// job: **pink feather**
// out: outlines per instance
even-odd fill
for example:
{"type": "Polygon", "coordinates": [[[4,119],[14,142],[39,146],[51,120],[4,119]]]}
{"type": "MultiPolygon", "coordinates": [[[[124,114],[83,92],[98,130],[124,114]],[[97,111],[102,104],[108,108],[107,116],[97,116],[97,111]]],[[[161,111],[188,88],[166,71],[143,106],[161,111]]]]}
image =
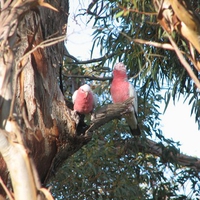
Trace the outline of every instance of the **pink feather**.
{"type": "Polygon", "coordinates": [[[128,99],[130,97],[134,97],[132,106],[128,109],[130,109],[130,113],[127,113],[125,116],[127,122],[133,135],[139,135],[141,134],[138,126],[137,117],[138,106],[137,103],[137,95],[135,90],[131,83],[128,82],[128,80],[126,72],[126,68],[124,64],[122,63],[118,63],[114,66],[113,75],[113,80],[112,82],[110,92],[111,90],[111,96],[113,100],[113,103],[121,103],[128,99]]]}

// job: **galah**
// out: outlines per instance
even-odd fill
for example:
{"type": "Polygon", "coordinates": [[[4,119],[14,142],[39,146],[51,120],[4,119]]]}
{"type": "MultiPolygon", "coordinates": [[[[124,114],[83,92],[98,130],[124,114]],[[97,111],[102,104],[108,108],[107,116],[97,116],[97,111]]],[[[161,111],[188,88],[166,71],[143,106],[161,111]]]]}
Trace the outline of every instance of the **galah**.
{"type": "Polygon", "coordinates": [[[114,103],[121,103],[131,97],[134,97],[133,100],[132,104],[129,109],[130,111],[124,116],[130,128],[131,133],[134,135],[139,135],[141,134],[140,130],[138,126],[137,116],[138,110],[137,95],[135,90],[132,84],[128,82],[127,74],[126,72],[126,68],[124,64],[120,62],[120,63],[115,64],[113,71],[113,78],[110,91],[113,102],[114,103]]]}
{"type": "Polygon", "coordinates": [[[89,85],[85,84],[79,88],[79,89],[75,91],[72,97],[72,99],[74,106],[74,110],[79,113],[82,114],[88,114],[92,112],[97,103],[97,99],[95,94],[92,91],[89,85]]]}

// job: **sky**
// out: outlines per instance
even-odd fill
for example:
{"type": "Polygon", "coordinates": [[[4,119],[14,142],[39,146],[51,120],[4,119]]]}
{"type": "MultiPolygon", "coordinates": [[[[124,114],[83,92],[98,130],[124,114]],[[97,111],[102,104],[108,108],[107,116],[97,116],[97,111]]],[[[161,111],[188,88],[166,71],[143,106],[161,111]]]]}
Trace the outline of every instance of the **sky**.
{"type": "MultiPolygon", "coordinates": [[[[165,113],[161,116],[161,128],[165,137],[172,139],[177,142],[179,141],[181,145],[180,149],[182,153],[184,153],[193,156],[200,157],[200,149],[199,145],[200,137],[200,130],[198,130],[198,126],[195,122],[195,116],[190,114],[191,110],[191,106],[189,106],[187,101],[183,104],[183,97],[174,105],[173,101],[171,100],[165,113]]],[[[87,20],[87,16],[79,18],[74,17],[78,12],[80,8],[87,8],[88,0],[79,0],[78,3],[70,3],[70,12],[69,21],[67,29],[67,48],[70,54],[77,58],[82,60],[86,60],[90,58],[90,49],[92,45],[92,37],[91,35],[93,31],[92,28],[92,24],[86,24],[87,20]]],[[[160,112],[162,113],[164,110],[164,105],[161,105],[160,112]]],[[[97,51],[93,54],[97,57],[99,57],[97,51]]]]}

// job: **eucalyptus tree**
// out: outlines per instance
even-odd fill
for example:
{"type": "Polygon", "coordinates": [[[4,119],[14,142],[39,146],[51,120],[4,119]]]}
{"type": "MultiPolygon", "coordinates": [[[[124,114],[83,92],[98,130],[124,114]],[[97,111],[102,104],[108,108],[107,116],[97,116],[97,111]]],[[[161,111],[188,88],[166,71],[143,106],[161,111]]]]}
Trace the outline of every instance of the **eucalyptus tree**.
{"type": "MultiPolygon", "coordinates": [[[[193,10],[187,11],[187,4],[162,1],[151,2],[147,1],[93,1],[85,11],[94,21],[94,44],[91,51],[98,45],[101,49],[102,57],[84,62],[75,58],[65,50],[63,42],[67,25],[69,1],[51,1],[47,2],[32,0],[21,1],[13,0],[1,1],[0,22],[0,65],[1,69],[0,80],[0,167],[1,183],[0,194],[11,199],[35,199],[40,198],[53,199],[48,191],[41,186],[53,186],[53,195],[58,199],[167,199],[193,198],[199,191],[199,159],[181,154],[178,144],[164,137],[160,128],[159,108],[160,102],[165,102],[167,107],[170,97],[176,98],[181,94],[190,99],[197,120],[199,115],[199,106],[198,91],[199,83],[196,77],[199,69],[198,57],[199,45],[195,42],[200,30],[189,28],[198,24],[198,20],[193,10]],[[138,90],[140,106],[138,119],[142,133],[141,136],[132,137],[124,120],[119,120],[128,110],[131,99],[121,104],[113,105],[110,100],[109,87],[111,78],[110,73],[113,63],[121,60],[128,66],[130,79],[134,77],[133,83],[138,90]],[[84,82],[92,82],[91,86],[99,96],[99,106],[96,110],[93,118],[80,116],[73,112],[73,106],[71,102],[72,93],[84,82]],[[178,188],[191,180],[191,195],[186,196],[178,188]],[[184,23],[188,29],[191,37],[187,37],[182,30],[184,23]],[[167,87],[167,91],[163,98],[160,92],[163,87],[167,87]],[[188,24],[184,21],[184,17],[191,19],[188,24]],[[156,137],[155,141],[151,140],[151,136],[156,137]],[[181,16],[177,4],[181,11],[181,16]]],[[[198,2],[190,3],[195,9],[198,2]]]]}

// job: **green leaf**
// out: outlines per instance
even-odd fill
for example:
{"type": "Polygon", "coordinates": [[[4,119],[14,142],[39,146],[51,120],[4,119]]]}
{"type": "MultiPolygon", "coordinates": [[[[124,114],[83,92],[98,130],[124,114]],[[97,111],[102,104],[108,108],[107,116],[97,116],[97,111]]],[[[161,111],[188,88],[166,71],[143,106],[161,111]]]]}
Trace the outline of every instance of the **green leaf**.
{"type": "Polygon", "coordinates": [[[171,93],[167,92],[165,94],[164,100],[165,98],[165,107],[163,112],[164,114],[166,110],[170,101],[171,97],[171,93]]]}
{"type": "Polygon", "coordinates": [[[115,18],[119,18],[120,17],[124,14],[124,10],[123,10],[119,12],[115,15],[115,18]]]}

